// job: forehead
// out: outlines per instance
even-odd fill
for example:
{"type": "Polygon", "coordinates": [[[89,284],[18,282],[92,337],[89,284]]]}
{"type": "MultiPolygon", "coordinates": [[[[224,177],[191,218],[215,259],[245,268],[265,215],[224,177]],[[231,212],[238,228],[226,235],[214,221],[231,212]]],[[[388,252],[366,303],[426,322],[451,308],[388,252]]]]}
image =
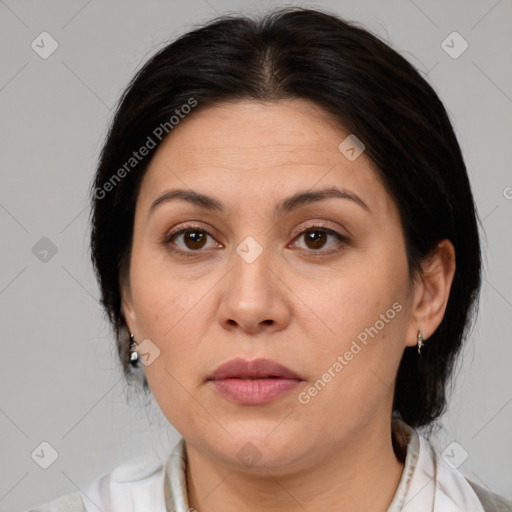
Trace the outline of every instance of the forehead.
{"type": "Polygon", "coordinates": [[[265,200],[269,201],[300,189],[337,185],[350,190],[359,196],[374,209],[386,212],[393,208],[392,202],[365,153],[351,161],[340,151],[339,146],[350,134],[324,110],[305,100],[290,99],[270,103],[240,101],[199,108],[176,125],[157,150],[144,177],[138,202],[143,209],[147,209],[154,198],[169,188],[187,188],[217,196],[227,204],[239,205],[241,198],[248,205],[253,198],[262,207],[265,200]]]}

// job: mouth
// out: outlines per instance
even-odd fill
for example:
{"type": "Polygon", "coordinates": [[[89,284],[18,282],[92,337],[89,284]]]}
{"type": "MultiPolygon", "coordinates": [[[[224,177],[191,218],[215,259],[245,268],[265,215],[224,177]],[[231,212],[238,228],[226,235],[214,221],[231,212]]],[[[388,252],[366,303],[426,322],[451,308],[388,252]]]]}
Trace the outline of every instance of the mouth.
{"type": "Polygon", "coordinates": [[[267,359],[256,359],[251,361],[240,358],[236,358],[220,365],[208,378],[208,380],[235,379],[248,379],[246,380],[281,378],[290,379],[303,380],[300,375],[283,365],[274,361],[267,359]]]}
{"type": "Polygon", "coordinates": [[[292,390],[304,380],[295,372],[281,364],[267,359],[258,359],[250,361],[238,358],[222,364],[208,377],[207,381],[220,395],[229,400],[244,405],[262,405],[273,401],[292,390]]]}

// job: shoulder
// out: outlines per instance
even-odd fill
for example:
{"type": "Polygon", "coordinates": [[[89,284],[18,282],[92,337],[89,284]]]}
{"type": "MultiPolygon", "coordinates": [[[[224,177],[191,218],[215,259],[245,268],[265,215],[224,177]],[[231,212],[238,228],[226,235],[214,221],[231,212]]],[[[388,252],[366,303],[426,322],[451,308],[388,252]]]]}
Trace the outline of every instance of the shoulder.
{"type": "Polygon", "coordinates": [[[480,501],[482,505],[485,512],[512,512],[512,501],[505,498],[497,494],[487,490],[466,478],[467,481],[470,485],[480,501]]]}
{"type": "Polygon", "coordinates": [[[155,506],[155,510],[161,510],[161,503],[163,495],[163,486],[162,482],[163,468],[162,461],[151,459],[131,459],[116,466],[111,470],[104,473],[96,478],[87,485],[82,492],[76,492],[63,495],[52,501],[29,508],[22,512],[90,512],[100,510],[113,506],[124,512],[132,512],[137,501],[143,496],[145,500],[155,506]]]}
{"type": "Polygon", "coordinates": [[[73,493],[64,495],[50,502],[33,507],[23,512],[86,512],[86,508],[81,496],[80,492],[73,493]]]}
{"type": "Polygon", "coordinates": [[[64,495],[50,502],[32,507],[22,512],[96,512],[100,510],[117,510],[125,512],[138,512],[143,509],[157,512],[176,509],[175,503],[181,504],[186,498],[184,467],[184,441],[182,437],[170,454],[163,458],[159,455],[147,456],[127,460],[101,475],[87,485],[82,491],[64,495]]]}
{"type": "Polygon", "coordinates": [[[397,445],[401,443],[406,447],[406,460],[401,482],[397,491],[402,500],[397,502],[398,506],[392,510],[410,510],[415,512],[417,508],[417,499],[411,507],[406,508],[404,504],[411,503],[420,492],[424,501],[433,504],[432,510],[445,512],[449,511],[482,512],[512,512],[512,501],[488,490],[474,483],[437,450],[434,444],[420,433],[400,420],[396,420],[393,425],[397,445]]]}

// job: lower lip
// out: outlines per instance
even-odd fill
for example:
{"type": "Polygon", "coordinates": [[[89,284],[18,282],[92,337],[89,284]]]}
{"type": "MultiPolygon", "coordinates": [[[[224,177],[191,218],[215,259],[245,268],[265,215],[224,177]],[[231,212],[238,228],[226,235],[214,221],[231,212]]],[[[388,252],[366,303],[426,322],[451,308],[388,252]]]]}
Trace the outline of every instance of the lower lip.
{"type": "Polygon", "coordinates": [[[255,379],[247,380],[236,378],[213,380],[209,381],[218,392],[226,398],[243,405],[259,405],[268,403],[287,393],[296,387],[301,381],[296,379],[284,378],[277,378],[255,379]]]}

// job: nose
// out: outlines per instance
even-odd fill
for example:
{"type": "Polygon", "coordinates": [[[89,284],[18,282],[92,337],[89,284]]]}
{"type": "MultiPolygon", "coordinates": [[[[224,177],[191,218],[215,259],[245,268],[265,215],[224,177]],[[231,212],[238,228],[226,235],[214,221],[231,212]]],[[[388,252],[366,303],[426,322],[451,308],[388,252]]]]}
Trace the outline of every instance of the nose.
{"type": "Polygon", "coordinates": [[[218,310],[219,320],[222,326],[228,330],[240,329],[246,333],[255,334],[260,332],[268,334],[284,329],[290,323],[291,307],[289,300],[290,293],[279,276],[279,272],[270,250],[265,249],[255,260],[243,257],[243,252],[233,253],[232,262],[233,266],[223,283],[221,302],[218,310]]]}

